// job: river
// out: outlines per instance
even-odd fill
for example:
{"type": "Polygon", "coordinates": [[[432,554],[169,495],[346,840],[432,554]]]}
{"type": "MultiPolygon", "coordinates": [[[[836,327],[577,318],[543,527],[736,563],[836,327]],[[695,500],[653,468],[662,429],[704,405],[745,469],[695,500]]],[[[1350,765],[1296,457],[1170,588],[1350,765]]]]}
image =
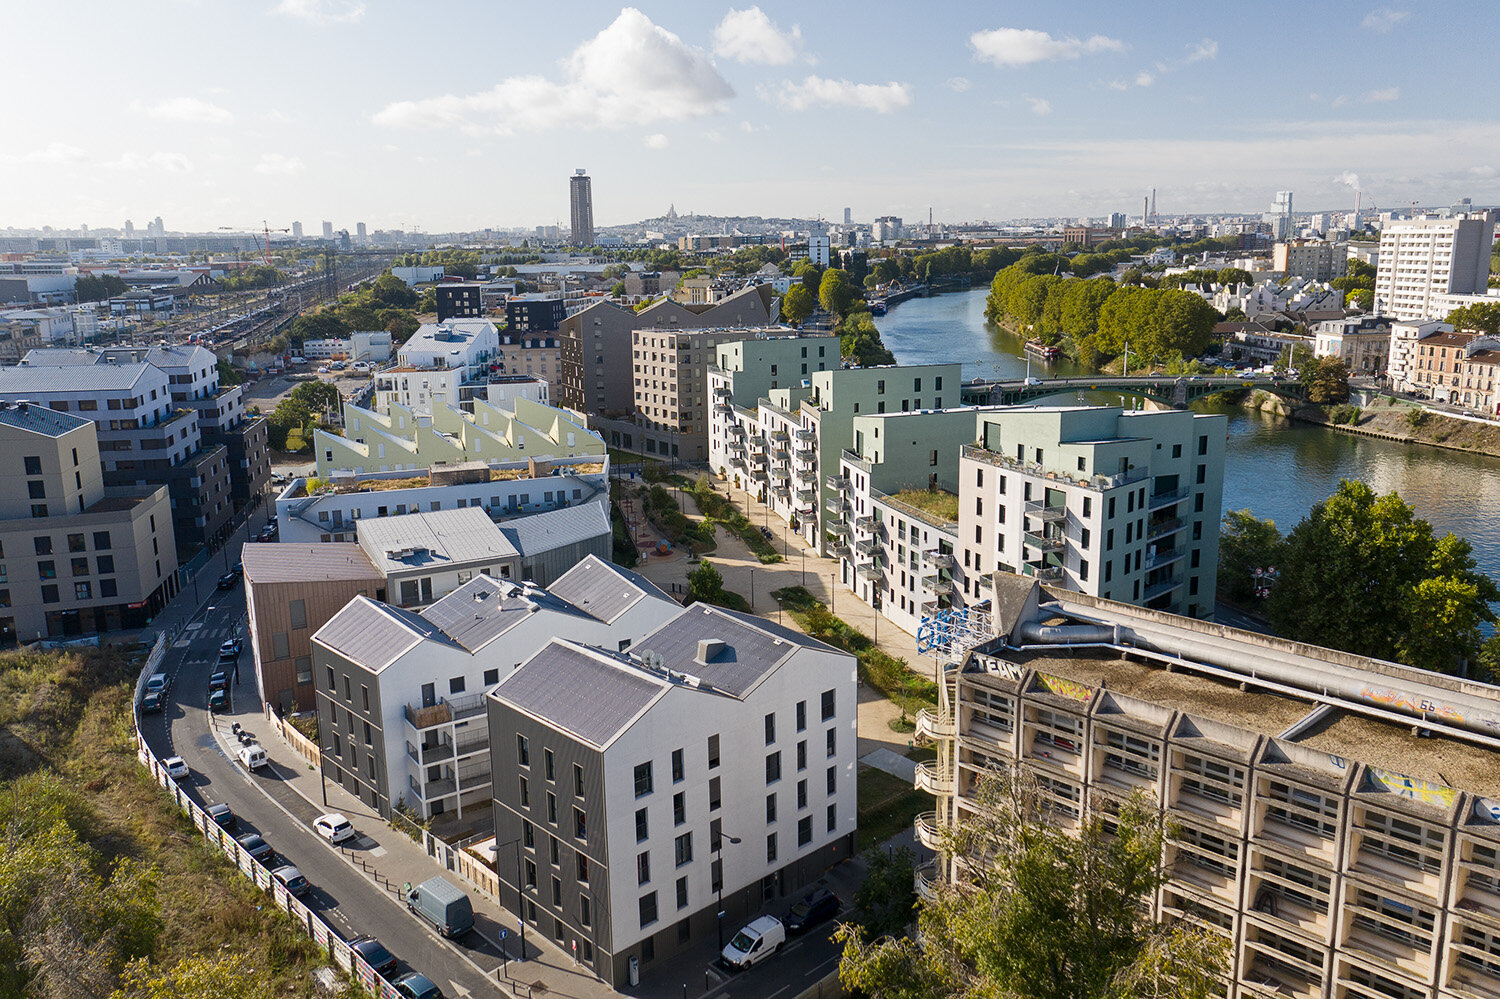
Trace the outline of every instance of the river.
{"type": "MultiPolygon", "coordinates": [[[[1229,416],[1224,493],[1225,510],[1249,508],[1256,516],[1273,519],[1285,534],[1317,503],[1335,491],[1342,478],[1362,479],[1380,493],[1396,491],[1440,534],[1452,532],[1469,540],[1480,569],[1500,581],[1500,459],[1367,438],[1248,413],[1237,407],[1201,408],[1229,416]]],[[[1028,371],[1021,338],[988,324],[984,316],[986,288],[902,302],[876,321],[886,345],[902,364],[933,363],[962,358],[965,378],[1022,378],[1028,371]]],[[[1066,361],[1048,367],[1032,361],[1033,376],[1089,375],[1087,369],[1066,361]]],[[[1059,396],[1059,405],[1076,400],[1059,396]]]]}

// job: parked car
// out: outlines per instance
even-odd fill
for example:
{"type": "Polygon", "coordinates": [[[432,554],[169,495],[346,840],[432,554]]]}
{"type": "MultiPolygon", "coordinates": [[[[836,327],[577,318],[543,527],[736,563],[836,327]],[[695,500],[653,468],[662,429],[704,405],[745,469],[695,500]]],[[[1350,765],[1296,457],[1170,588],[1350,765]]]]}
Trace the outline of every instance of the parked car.
{"type": "Polygon", "coordinates": [[[274,849],[258,834],[250,833],[236,838],[239,845],[256,861],[263,864],[270,864],[275,858],[274,849]]]}
{"type": "Polygon", "coordinates": [[[338,844],[353,838],[357,835],[348,819],[339,813],[328,813],[318,817],[314,822],[313,827],[317,834],[334,844],[338,844]]]}
{"type": "Polygon", "coordinates": [[[229,692],[225,689],[218,689],[211,691],[209,698],[209,709],[211,713],[221,713],[230,709],[231,703],[229,692]]]}
{"type": "Polygon", "coordinates": [[[227,672],[221,670],[213,673],[210,678],[209,685],[210,692],[223,690],[228,687],[229,677],[227,672]]]}
{"type": "Polygon", "coordinates": [[[227,655],[237,658],[241,652],[243,647],[242,639],[238,638],[232,638],[222,643],[219,650],[221,658],[227,655]]]}
{"type": "Polygon", "coordinates": [[[272,877],[276,882],[280,883],[287,892],[298,898],[304,897],[312,890],[312,886],[295,866],[285,865],[272,870],[272,877]]]}
{"type": "Polygon", "coordinates": [[[758,918],[740,930],[722,950],[721,958],[728,967],[743,969],[758,963],[777,951],[786,940],[786,929],[780,920],[773,916],[766,915],[758,918]]]}
{"type": "Polygon", "coordinates": [[[792,934],[800,934],[836,915],[841,905],[837,896],[827,889],[817,889],[797,901],[790,909],[784,923],[788,932],[792,934]]]}
{"type": "Polygon", "coordinates": [[[461,936],[473,928],[474,919],[471,901],[464,892],[442,877],[434,877],[407,891],[406,902],[408,909],[433,925],[441,936],[452,938],[461,936]]]}
{"type": "Polygon", "coordinates": [[[388,976],[396,967],[398,959],[373,937],[364,935],[349,940],[351,950],[360,955],[379,975],[388,976]]]}
{"type": "Polygon", "coordinates": [[[407,999],[444,999],[440,990],[428,977],[416,972],[409,972],[396,979],[393,986],[397,993],[407,999]]]}
{"type": "Polygon", "coordinates": [[[259,743],[252,742],[247,745],[243,745],[237,752],[237,757],[239,761],[247,770],[252,771],[268,764],[268,757],[264,749],[259,743]]]}
{"type": "Polygon", "coordinates": [[[168,676],[164,673],[157,672],[148,677],[146,688],[146,692],[160,694],[165,690],[169,680],[168,676]]]}
{"type": "Polygon", "coordinates": [[[222,591],[233,589],[239,579],[232,573],[227,573],[220,577],[217,583],[217,588],[222,591]]]}
{"type": "Polygon", "coordinates": [[[208,806],[207,812],[211,819],[220,827],[227,830],[231,830],[237,827],[239,821],[227,803],[218,803],[208,806]]]}
{"type": "Polygon", "coordinates": [[[142,713],[158,713],[162,711],[163,705],[162,693],[154,690],[145,694],[142,700],[141,707],[142,713]]]}
{"type": "Polygon", "coordinates": [[[174,780],[179,781],[186,779],[190,776],[190,771],[184,759],[178,755],[163,759],[162,764],[168,776],[174,780]]]}

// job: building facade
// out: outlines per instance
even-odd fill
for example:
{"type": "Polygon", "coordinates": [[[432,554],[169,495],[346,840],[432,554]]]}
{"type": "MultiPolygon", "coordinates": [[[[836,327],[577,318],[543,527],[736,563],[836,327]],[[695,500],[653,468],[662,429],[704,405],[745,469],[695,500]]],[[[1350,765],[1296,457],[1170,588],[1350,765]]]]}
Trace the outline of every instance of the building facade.
{"type": "Polygon", "coordinates": [[[453,318],[481,318],[485,315],[480,286],[476,283],[442,283],[435,287],[437,318],[440,323],[453,318]]]}
{"type": "Polygon", "coordinates": [[[1391,326],[1388,368],[1387,373],[1393,389],[1398,392],[1414,393],[1420,391],[1422,366],[1422,343],[1432,337],[1453,332],[1452,325],[1437,320],[1421,321],[1394,321],[1391,326]]]}
{"type": "Polygon", "coordinates": [[[1348,256],[1345,245],[1310,239],[1293,239],[1275,243],[1273,248],[1271,269],[1291,277],[1301,277],[1311,281],[1326,282],[1346,275],[1348,256]]]}
{"type": "Polygon", "coordinates": [[[386,413],[394,406],[400,406],[425,415],[445,406],[464,406],[483,394],[499,344],[499,333],[493,322],[483,319],[456,319],[435,324],[424,324],[398,349],[396,366],[376,372],[374,380],[374,405],[377,412],[386,413]]]}
{"type": "Polygon", "coordinates": [[[696,604],[629,646],[555,639],[499,683],[488,696],[490,741],[495,758],[494,809],[496,840],[520,843],[517,869],[498,863],[502,902],[614,988],[696,940],[713,937],[720,919],[729,934],[771,900],[795,893],[853,852],[856,816],[855,759],[856,666],[851,656],[762,619],[696,604]]]}
{"type": "Polygon", "coordinates": [[[1314,352],[1316,357],[1335,357],[1343,361],[1351,376],[1384,378],[1387,374],[1390,364],[1391,323],[1388,317],[1376,316],[1360,316],[1321,322],[1314,328],[1314,352]]]}
{"type": "Polygon", "coordinates": [[[1448,296],[1483,295],[1487,288],[1495,223],[1500,212],[1492,210],[1444,218],[1428,218],[1388,222],[1381,230],[1375,293],[1376,311],[1404,320],[1443,319],[1454,306],[1448,296]]]}
{"type": "Polygon", "coordinates": [[[595,244],[595,236],[591,181],[584,169],[579,168],[570,179],[570,240],[573,246],[587,247],[595,244]]]}

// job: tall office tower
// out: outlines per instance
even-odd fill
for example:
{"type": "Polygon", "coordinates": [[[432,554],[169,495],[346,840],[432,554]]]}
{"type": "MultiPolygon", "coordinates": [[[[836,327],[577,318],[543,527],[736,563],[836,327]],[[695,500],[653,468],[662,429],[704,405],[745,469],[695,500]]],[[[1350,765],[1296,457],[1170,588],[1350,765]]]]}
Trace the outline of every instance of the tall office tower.
{"type": "Polygon", "coordinates": [[[843,222],[846,226],[852,224],[852,209],[846,206],[843,210],[843,222]]]}
{"type": "Polygon", "coordinates": [[[1277,240],[1286,240],[1292,233],[1292,207],[1293,191],[1278,191],[1275,196],[1271,211],[1262,215],[1262,220],[1271,226],[1273,237],[1277,240]]]}
{"type": "Polygon", "coordinates": [[[590,246],[595,242],[591,179],[583,168],[578,168],[570,179],[571,241],[574,246],[590,246]]]}
{"type": "Polygon", "coordinates": [[[367,225],[363,222],[358,222],[356,229],[357,238],[361,241],[367,240],[367,225]]]}
{"type": "Polygon", "coordinates": [[[1109,215],[1109,228],[1122,229],[1126,227],[1127,221],[1126,214],[1121,212],[1114,212],[1109,215]]]}
{"type": "Polygon", "coordinates": [[[324,239],[332,239],[334,234],[332,223],[328,221],[322,221],[322,235],[324,239]]]}
{"type": "Polygon", "coordinates": [[[134,238],[134,226],[132,220],[126,219],[124,225],[124,236],[127,238],[134,238]]]}
{"type": "Polygon", "coordinates": [[[292,234],[294,238],[298,240],[302,239],[304,234],[303,225],[300,221],[295,221],[292,226],[292,234]]]}
{"type": "Polygon", "coordinates": [[[1487,286],[1494,229],[1500,211],[1486,210],[1450,218],[1428,218],[1389,223],[1382,228],[1377,261],[1375,300],[1377,311],[1401,320],[1441,318],[1456,305],[1448,296],[1484,294],[1487,286]]]}

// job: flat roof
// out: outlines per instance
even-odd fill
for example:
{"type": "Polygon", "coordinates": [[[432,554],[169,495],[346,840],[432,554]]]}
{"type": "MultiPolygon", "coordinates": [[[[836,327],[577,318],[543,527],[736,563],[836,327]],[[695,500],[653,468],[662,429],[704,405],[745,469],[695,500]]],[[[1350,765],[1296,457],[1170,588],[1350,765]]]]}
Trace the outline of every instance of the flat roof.
{"type": "Polygon", "coordinates": [[[351,542],[327,543],[252,543],[242,545],[241,556],[247,579],[256,583],[343,580],[383,580],[384,576],[373,564],[359,544],[351,542]]]}
{"type": "Polygon", "coordinates": [[[359,544],[377,567],[387,574],[410,569],[465,564],[492,559],[517,557],[521,553],[481,507],[459,509],[407,514],[381,518],[362,518],[356,522],[359,544]]]}

